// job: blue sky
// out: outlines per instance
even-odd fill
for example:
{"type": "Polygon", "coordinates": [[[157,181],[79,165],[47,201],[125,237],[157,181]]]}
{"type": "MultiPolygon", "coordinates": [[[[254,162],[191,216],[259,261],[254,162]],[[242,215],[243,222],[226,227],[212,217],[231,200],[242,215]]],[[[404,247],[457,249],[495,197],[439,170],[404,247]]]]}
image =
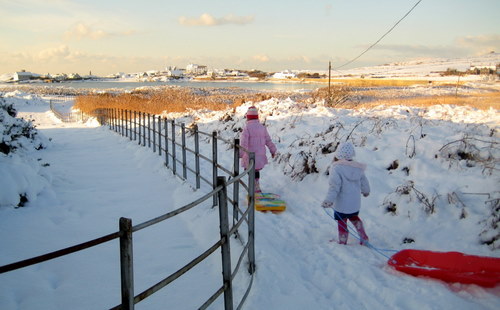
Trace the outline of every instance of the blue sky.
{"type": "MultiPolygon", "coordinates": [[[[186,0],[182,1],[156,0],[133,1],[122,0],[0,0],[0,73],[9,73],[23,69],[39,73],[87,73],[102,74],[158,70],[170,65],[184,67],[190,63],[204,64],[211,68],[257,69],[270,72],[291,69],[327,70],[329,60],[335,68],[354,58],[376,41],[413,7],[418,0],[312,0],[308,1],[264,0],[241,1],[233,0],[186,0]]],[[[346,68],[358,67],[432,57],[456,58],[483,54],[492,51],[500,52],[500,0],[422,0],[418,6],[389,34],[376,46],[346,68]]]]}

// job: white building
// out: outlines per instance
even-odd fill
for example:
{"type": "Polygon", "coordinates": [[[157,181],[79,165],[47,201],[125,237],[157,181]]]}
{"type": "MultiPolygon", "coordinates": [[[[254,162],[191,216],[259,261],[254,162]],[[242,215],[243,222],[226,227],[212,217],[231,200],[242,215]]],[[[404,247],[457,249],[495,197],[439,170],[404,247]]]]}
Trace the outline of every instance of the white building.
{"type": "Polygon", "coordinates": [[[170,66],[166,68],[166,75],[169,77],[175,78],[179,78],[184,76],[184,69],[179,69],[174,66],[170,66]]]}
{"type": "Polygon", "coordinates": [[[24,71],[19,72],[15,72],[13,76],[13,81],[23,81],[30,80],[34,78],[35,78],[34,74],[30,72],[27,72],[23,70],[24,71]]]}
{"type": "Polygon", "coordinates": [[[203,75],[207,73],[207,66],[194,64],[188,64],[186,68],[186,73],[189,74],[199,75],[203,75]]]}
{"type": "Polygon", "coordinates": [[[285,71],[275,73],[272,77],[278,79],[289,79],[296,78],[297,76],[297,75],[289,70],[285,70],[285,71]]]}

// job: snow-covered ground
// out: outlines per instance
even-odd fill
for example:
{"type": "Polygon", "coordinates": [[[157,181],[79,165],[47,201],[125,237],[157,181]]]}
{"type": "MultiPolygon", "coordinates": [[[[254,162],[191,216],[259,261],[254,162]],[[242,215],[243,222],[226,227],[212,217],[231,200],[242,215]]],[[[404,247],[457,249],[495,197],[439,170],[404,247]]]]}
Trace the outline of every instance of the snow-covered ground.
{"type": "MultiPolygon", "coordinates": [[[[470,254],[500,257],[500,248],[498,220],[500,137],[500,112],[494,109],[484,111],[471,108],[440,105],[424,108],[400,106],[380,106],[368,109],[350,110],[328,108],[321,103],[306,105],[290,100],[270,99],[256,104],[280,153],[262,172],[261,183],[264,189],[281,195],[288,204],[288,210],[281,214],[256,213],[256,248],[257,272],[245,309],[500,309],[500,288],[486,289],[473,285],[448,284],[434,280],[411,277],[388,268],[386,255],[408,248],[442,251],[458,251],[470,254]],[[319,205],[327,192],[327,172],[336,142],[347,139],[356,144],[356,159],[368,165],[367,173],[372,189],[371,196],[363,199],[361,215],[371,241],[380,251],[361,246],[351,235],[347,247],[328,240],[337,238],[336,224],[319,205]]],[[[95,123],[69,124],[58,121],[49,110],[47,98],[16,92],[4,94],[5,102],[12,102],[23,117],[34,120],[47,147],[41,151],[19,150],[18,155],[0,155],[0,171],[9,171],[12,179],[0,179],[0,266],[86,241],[116,231],[119,217],[129,217],[137,224],[177,208],[203,195],[204,191],[195,191],[166,170],[158,155],[95,123]],[[28,204],[21,208],[14,208],[7,188],[18,193],[30,188],[28,204]]],[[[0,309],[108,309],[120,302],[118,243],[114,242],[37,265],[0,275],[0,309]]],[[[134,235],[135,289],[140,292],[182,266],[218,239],[218,213],[209,203],[165,224],[134,235]]],[[[220,286],[220,260],[214,257],[178,282],[137,305],[137,309],[156,309],[167,307],[178,309],[195,309],[220,286]]],[[[233,112],[202,112],[176,116],[188,123],[196,118],[201,131],[217,131],[222,138],[233,139],[243,124],[248,103],[233,112]]],[[[243,276],[235,281],[235,298],[241,295],[248,278],[243,276]]],[[[219,300],[212,308],[222,309],[219,300]]]]}

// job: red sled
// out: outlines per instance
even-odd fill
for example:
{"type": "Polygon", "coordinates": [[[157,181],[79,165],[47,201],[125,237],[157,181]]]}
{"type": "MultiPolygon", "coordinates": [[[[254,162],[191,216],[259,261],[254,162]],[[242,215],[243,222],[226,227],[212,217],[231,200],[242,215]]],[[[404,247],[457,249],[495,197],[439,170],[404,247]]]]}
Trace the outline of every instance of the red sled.
{"type": "Polygon", "coordinates": [[[398,252],[389,259],[388,264],[397,270],[415,276],[423,276],[435,278],[447,282],[452,283],[475,284],[480,286],[489,288],[494,287],[500,283],[500,258],[468,255],[458,252],[437,252],[421,250],[406,249],[398,252]]]}

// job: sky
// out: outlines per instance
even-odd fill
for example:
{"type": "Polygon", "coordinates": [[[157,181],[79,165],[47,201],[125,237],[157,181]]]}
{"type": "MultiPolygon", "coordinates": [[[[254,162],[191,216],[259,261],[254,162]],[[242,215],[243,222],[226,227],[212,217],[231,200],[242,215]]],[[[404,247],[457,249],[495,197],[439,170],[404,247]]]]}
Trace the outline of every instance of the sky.
{"type": "MultiPolygon", "coordinates": [[[[132,1],[128,0],[0,0],[0,74],[24,70],[43,74],[70,73],[107,75],[119,72],[137,72],[151,70],[161,70],[168,66],[183,68],[192,63],[215,69],[227,69],[260,70],[270,72],[285,70],[327,70],[329,61],[335,69],[355,58],[378,40],[416,4],[419,0],[316,0],[312,1],[276,0],[231,1],[227,0],[189,0],[181,1],[159,0],[132,1]]],[[[456,58],[474,56],[500,50],[500,0],[422,0],[415,9],[375,46],[345,69],[433,57],[456,58]]]]}

